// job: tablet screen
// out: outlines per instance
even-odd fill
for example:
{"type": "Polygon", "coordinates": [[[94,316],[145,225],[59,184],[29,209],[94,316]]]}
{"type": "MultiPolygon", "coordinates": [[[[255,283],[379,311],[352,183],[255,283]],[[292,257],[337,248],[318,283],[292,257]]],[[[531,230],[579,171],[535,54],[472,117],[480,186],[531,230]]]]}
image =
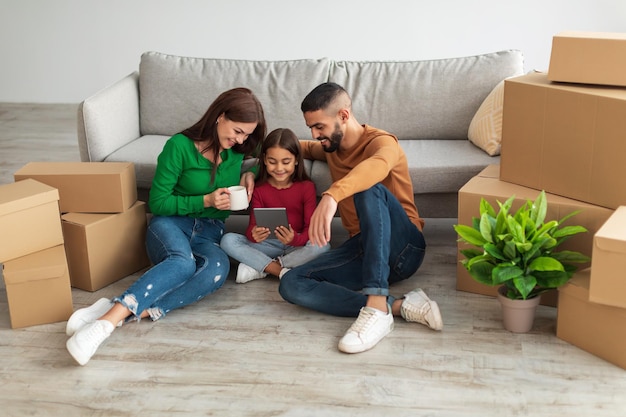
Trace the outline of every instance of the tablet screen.
{"type": "Polygon", "coordinates": [[[286,208],[254,208],[254,213],[256,221],[257,226],[266,227],[271,230],[270,237],[275,238],[274,230],[279,226],[283,226],[288,227],[288,220],[286,210],[286,208]]]}

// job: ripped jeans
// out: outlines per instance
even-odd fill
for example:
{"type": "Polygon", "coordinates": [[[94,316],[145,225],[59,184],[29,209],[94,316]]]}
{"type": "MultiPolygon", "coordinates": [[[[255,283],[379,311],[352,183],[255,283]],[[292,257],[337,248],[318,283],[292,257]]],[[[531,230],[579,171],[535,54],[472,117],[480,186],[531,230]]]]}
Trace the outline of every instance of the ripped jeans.
{"type": "Polygon", "coordinates": [[[179,216],[154,216],[148,227],[146,237],[146,248],[153,266],[147,271],[120,296],[113,299],[129,309],[137,320],[143,311],[148,311],[152,320],[158,320],[174,309],[183,307],[198,301],[221,287],[228,276],[230,265],[228,257],[219,244],[224,231],[224,222],[220,220],[179,216]]]}

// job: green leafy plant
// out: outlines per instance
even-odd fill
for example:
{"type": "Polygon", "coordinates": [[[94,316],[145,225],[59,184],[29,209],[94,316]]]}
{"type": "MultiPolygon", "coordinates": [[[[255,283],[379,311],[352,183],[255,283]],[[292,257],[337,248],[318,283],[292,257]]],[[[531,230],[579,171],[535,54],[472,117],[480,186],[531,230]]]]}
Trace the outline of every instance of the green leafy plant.
{"type": "Polygon", "coordinates": [[[479,282],[494,286],[506,285],[506,297],[512,299],[525,299],[535,297],[543,292],[564,285],[579,267],[573,264],[589,262],[590,258],[582,253],[573,251],[554,251],[558,246],[571,236],[588,230],[581,226],[562,226],[563,222],[579,212],[573,212],[558,221],[554,220],[544,223],[547,210],[546,192],[542,191],[534,202],[529,200],[513,214],[510,213],[515,196],[511,197],[503,203],[498,201],[499,211],[495,211],[494,207],[483,198],[480,203],[480,217],[472,219],[472,225],[453,225],[461,241],[477,247],[459,251],[466,258],[461,261],[472,277],[479,282]]]}

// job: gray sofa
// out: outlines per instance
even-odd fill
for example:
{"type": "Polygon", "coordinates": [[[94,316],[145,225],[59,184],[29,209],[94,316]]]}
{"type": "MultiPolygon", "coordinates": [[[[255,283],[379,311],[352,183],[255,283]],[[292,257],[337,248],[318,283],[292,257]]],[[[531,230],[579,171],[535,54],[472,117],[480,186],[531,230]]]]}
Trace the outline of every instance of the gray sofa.
{"type": "MultiPolygon", "coordinates": [[[[457,217],[457,192],[468,180],[488,165],[499,162],[499,157],[490,156],[470,142],[467,137],[470,121],[484,99],[502,79],[523,74],[523,57],[520,51],[508,50],[499,52],[467,57],[420,61],[337,61],[324,58],[280,61],[254,61],[181,57],[154,52],[142,53],[139,69],[80,103],[78,114],[78,138],[81,161],[129,161],[134,162],[140,198],[145,199],[151,184],[158,154],[169,137],[196,122],[217,95],[227,89],[244,85],[254,91],[264,106],[269,131],[278,127],[290,128],[303,139],[311,139],[300,110],[300,102],[310,90],[322,82],[332,81],[344,86],[353,98],[353,111],[358,121],[387,130],[396,135],[407,155],[413,183],[416,204],[422,217],[457,217]]],[[[307,168],[320,194],[331,182],[326,164],[318,162],[307,162],[307,168]]]]}

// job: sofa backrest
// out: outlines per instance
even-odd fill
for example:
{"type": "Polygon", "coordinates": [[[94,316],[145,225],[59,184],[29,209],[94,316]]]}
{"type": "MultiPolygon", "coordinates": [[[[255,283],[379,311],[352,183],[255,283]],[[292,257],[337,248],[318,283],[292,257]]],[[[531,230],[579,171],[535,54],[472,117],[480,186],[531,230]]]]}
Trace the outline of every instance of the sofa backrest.
{"type": "Polygon", "coordinates": [[[300,110],[301,101],[313,88],[323,82],[332,81],[342,85],[352,96],[354,113],[357,120],[388,131],[403,139],[467,139],[467,133],[472,117],[489,92],[504,78],[523,74],[523,56],[520,50],[508,50],[499,52],[467,57],[417,61],[332,61],[326,58],[278,61],[260,61],[183,57],[148,51],[141,56],[139,72],[140,118],[140,131],[142,135],[160,135],[169,136],[179,132],[198,121],[213,100],[225,90],[236,87],[248,87],[255,93],[263,105],[269,130],[280,127],[291,128],[300,138],[310,138],[310,131],[306,126],[300,110]]]}
{"type": "Polygon", "coordinates": [[[258,61],[181,57],[154,52],[147,52],[141,55],[139,72],[140,114],[141,135],[157,134],[169,136],[179,132],[197,122],[206,111],[211,102],[222,92],[234,87],[246,87],[251,89],[262,103],[268,126],[268,132],[275,128],[291,128],[299,137],[310,138],[310,131],[306,126],[300,110],[301,101],[314,87],[328,79],[330,64],[329,59],[314,59],[279,61],[258,61]]]}
{"type": "Polygon", "coordinates": [[[332,63],[329,80],[344,86],[353,99],[353,113],[358,121],[389,131],[402,139],[467,139],[468,128],[473,116],[482,102],[495,86],[505,78],[523,74],[523,54],[517,50],[508,50],[499,52],[466,57],[418,61],[373,62],[339,61],[332,63]]]}

